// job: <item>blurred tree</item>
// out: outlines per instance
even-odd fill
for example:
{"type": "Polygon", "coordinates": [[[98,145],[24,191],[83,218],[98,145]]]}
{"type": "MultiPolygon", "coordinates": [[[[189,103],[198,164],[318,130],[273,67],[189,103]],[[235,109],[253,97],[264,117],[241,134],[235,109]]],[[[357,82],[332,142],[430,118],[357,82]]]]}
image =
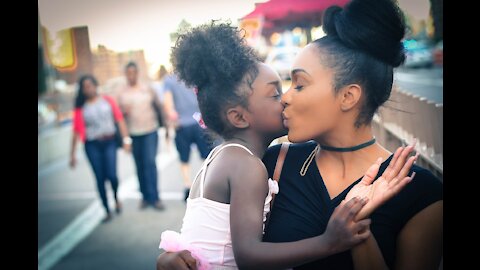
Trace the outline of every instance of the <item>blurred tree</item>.
{"type": "Polygon", "coordinates": [[[441,40],[443,40],[443,0],[430,0],[431,7],[430,11],[433,19],[433,24],[435,29],[434,34],[434,41],[437,42],[441,40]]]}
{"type": "Polygon", "coordinates": [[[186,31],[190,28],[191,28],[191,24],[184,19],[182,19],[182,20],[179,24],[176,31],[172,33],[170,33],[170,39],[172,43],[175,43],[177,39],[179,36],[180,35],[186,31]]]}

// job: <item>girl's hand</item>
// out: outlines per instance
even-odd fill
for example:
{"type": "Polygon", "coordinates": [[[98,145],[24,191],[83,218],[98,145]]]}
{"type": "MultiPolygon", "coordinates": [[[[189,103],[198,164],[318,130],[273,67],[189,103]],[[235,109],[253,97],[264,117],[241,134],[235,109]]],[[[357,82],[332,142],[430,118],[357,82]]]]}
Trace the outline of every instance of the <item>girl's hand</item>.
{"type": "Polygon", "coordinates": [[[371,233],[369,229],[370,220],[362,220],[356,223],[354,219],[363,206],[364,207],[368,200],[367,198],[360,199],[356,197],[351,199],[347,202],[343,201],[337,206],[329,220],[327,227],[323,235],[331,248],[332,254],[338,253],[349,249],[367,239],[371,233]]]}
{"type": "Polygon", "coordinates": [[[177,252],[165,252],[161,254],[157,257],[156,270],[187,270],[192,269],[197,270],[196,260],[193,258],[188,250],[184,250],[177,252]]]}

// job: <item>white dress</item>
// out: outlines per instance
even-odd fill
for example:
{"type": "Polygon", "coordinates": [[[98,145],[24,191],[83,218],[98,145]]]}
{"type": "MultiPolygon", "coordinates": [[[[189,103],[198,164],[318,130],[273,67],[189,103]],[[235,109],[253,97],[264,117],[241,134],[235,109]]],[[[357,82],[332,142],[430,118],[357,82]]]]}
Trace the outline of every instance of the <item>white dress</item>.
{"type": "MultiPolygon", "coordinates": [[[[206,172],[207,167],[213,160],[224,148],[233,146],[242,148],[252,155],[254,154],[243,145],[231,143],[221,146],[219,146],[212,150],[204,162],[194,181],[200,180],[200,196],[193,199],[188,198],[186,210],[180,234],[170,231],[163,232],[160,247],[167,251],[176,251],[186,249],[190,250],[194,256],[200,257],[197,261],[201,261],[198,269],[238,269],[234,257],[231,238],[230,225],[230,204],[221,203],[203,197],[203,191],[206,172]]],[[[278,194],[278,186],[276,181],[268,178],[269,192],[264,202],[263,221],[265,223],[267,214],[270,210],[270,204],[273,193],[278,194]]]]}

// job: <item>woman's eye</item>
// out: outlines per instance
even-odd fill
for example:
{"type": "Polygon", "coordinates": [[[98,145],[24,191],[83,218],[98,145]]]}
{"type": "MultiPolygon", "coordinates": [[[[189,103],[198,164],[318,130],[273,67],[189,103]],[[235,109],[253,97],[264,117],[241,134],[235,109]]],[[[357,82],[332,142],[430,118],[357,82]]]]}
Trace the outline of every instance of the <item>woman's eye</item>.
{"type": "Polygon", "coordinates": [[[296,89],[298,91],[302,90],[304,88],[302,87],[304,86],[298,85],[295,87],[293,88],[296,89]]]}

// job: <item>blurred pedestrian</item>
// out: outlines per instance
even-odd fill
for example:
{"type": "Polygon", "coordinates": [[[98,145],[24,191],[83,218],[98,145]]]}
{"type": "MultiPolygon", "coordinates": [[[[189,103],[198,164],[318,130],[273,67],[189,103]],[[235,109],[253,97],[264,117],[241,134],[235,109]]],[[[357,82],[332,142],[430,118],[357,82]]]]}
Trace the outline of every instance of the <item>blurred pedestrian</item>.
{"type": "Polygon", "coordinates": [[[70,160],[70,165],[73,169],[76,165],[76,145],[78,140],[83,140],[85,151],[96,178],[97,187],[101,200],[106,212],[106,216],[103,221],[109,221],[112,217],[108,203],[105,185],[107,178],[110,182],[114,195],[116,205],[115,210],[119,215],[122,207],[117,195],[118,185],[119,185],[116,162],[117,146],[115,140],[115,123],[117,123],[123,138],[123,147],[126,151],[130,151],[131,142],[125,122],[116,102],[112,97],[99,95],[97,91],[98,82],[92,75],[83,75],[78,82],[78,88],[75,100],[75,107],[73,119],[73,131],[70,160]]]}
{"type": "Polygon", "coordinates": [[[175,143],[181,163],[181,172],[184,184],[184,200],[186,200],[189,194],[191,185],[192,184],[190,170],[189,160],[192,143],[196,145],[202,159],[207,157],[212,148],[212,144],[208,138],[204,129],[200,126],[195,117],[199,115],[200,111],[195,93],[193,88],[187,87],[183,81],[179,80],[175,74],[170,74],[164,78],[164,104],[169,124],[175,128],[175,143]]]}
{"type": "Polygon", "coordinates": [[[162,108],[162,106],[153,89],[147,85],[138,80],[138,68],[136,62],[129,62],[125,68],[125,73],[127,80],[127,84],[122,86],[117,93],[117,97],[120,108],[124,115],[129,133],[132,139],[132,150],[136,168],[139,185],[142,196],[142,200],[140,204],[141,209],[145,208],[150,205],[159,210],[163,210],[164,206],[159,196],[158,187],[158,175],[156,163],[156,159],[158,143],[158,135],[159,121],[154,107],[162,108]]]}
{"type": "MultiPolygon", "coordinates": [[[[167,74],[168,76],[168,72],[164,65],[161,65],[158,71],[157,76],[157,80],[156,80],[151,84],[156,93],[158,98],[163,105],[164,101],[164,79],[167,74]]],[[[171,132],[168,126],[165,126],[165,138],[166,148],[167,152],[170,152],[171,146],[171,138],[170,136],[171,132]]]]}

